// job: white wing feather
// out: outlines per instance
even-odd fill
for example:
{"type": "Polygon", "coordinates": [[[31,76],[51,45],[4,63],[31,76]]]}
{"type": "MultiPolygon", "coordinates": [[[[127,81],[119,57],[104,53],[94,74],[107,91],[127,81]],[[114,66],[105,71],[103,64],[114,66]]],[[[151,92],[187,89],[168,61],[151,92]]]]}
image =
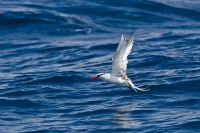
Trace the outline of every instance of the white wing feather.
{"type": "Polygon", "coordinates": [[[130,38],[126,44],[126,41],[124,35],[122,34],[120,41],[120,42],[114,55],[112,61],[112,69],[111,74],[116,75],[122,76],[126,76],[127,67],[128,61],[127,57],[130,53],[133,45],[134,36],[134,32],[133,32],[130,38]]]}

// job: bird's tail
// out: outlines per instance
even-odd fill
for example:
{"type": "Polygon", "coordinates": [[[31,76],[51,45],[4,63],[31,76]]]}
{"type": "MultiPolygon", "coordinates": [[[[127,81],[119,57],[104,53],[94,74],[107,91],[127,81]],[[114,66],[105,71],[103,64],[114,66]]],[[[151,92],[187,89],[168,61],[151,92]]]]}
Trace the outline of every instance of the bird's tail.
{"type": "MultiPolygon", "coordinates": [[[[150,89],[147,89],[159,80],[159,78],[158,80],[156,80],[150,85],[145,88],[141,88],[137,87],[133,84],[131,80],[129,81],[128,82],[129,86],[131,86],[137,93],[137,90],[144,91],[148,91],[150,89]]],[[[160,79],[160,80],[161,80],[165,81],[169,86],[170,84],[170,83],[163,79],[160,79]]]]}
{"type": "Polygon", "coordinates": [[[129,83],[128,84],[137,92],[137,90],[144,91],[148,91],[150,89],[144,88],[139,88],[134,85],[131,80],[127,82],[129,83]]]}

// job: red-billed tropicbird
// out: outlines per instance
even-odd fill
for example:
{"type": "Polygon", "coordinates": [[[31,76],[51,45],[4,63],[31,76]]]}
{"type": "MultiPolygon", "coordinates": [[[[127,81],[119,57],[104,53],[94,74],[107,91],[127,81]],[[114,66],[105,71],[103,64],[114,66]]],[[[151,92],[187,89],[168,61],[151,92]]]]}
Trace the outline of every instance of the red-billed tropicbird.
{"type": "Polygon", "coordinates": [[[93,80],[99,78],[110,83],[121,85],[125,85],[129,87],[131,90],[131,86],[137,93],[137,90],[143,91],[147,91],[147,89],[144,89],[136,87],[132,82],[127,76],[126,74],[127,70],[127,66],[128,62],[127,57],[130,53],[133,45],[134,36],[134,32],[133,32],[128,41],[127,43],[123,34],[122,35],[119,44],[115,53],[112,59],[112,68],[111,73],[100,73],[92,77],[91,80],[93,80]]]}

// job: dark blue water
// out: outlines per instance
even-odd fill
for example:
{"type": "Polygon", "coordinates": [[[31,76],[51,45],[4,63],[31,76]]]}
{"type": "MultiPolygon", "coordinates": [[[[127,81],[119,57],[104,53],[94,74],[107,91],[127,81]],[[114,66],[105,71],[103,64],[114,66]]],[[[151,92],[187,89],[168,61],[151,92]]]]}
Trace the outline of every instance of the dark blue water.
{"type": "Polygon", "coordinates": [[[133,1],[129,0],[124,1],[104,0],[93,2],[85,0],[67,1],[42,0],[38,1],[28,0],[25,3],[23,0],[17,1],[8,0],[0,2],[0,133],[6,133],[21,132],[25,133],[30,132],[120,132],[143,132],[147,133],[160,132],[173,132],[177,133],[184,132],[200,132],[200,14],[200,5],[199,0],[178,0],[174,1],[170,0],[137,0],[133,1]],[[116,49],[122,32],[128,39],[132,31],[135,31],[135,39],[132,51],[129,56],[128,75],[136,86],[146,87],[157,79],[165,79],[171,84],[169,85],[162,81],[157,82],[150,87],[150,91],[146,92],[134,92],[134,90],[130,90],[125,86],[119,86],[107,83],[100,80],[90,81],[91,76],[101,72],[110,72],[111,68],[111,59],[116,49]]]}

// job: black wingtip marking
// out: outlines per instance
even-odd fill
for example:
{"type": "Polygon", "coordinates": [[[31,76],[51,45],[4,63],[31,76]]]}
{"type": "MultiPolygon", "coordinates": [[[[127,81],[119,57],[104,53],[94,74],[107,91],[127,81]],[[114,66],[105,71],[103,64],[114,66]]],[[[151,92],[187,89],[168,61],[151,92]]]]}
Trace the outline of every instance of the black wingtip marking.
{"type": "Polygon", "coordinates": [[[131,41],[133,41],[134,37],[134,31],[133,31],[126,45],[127,48],[129,46],[131,41]]]}

